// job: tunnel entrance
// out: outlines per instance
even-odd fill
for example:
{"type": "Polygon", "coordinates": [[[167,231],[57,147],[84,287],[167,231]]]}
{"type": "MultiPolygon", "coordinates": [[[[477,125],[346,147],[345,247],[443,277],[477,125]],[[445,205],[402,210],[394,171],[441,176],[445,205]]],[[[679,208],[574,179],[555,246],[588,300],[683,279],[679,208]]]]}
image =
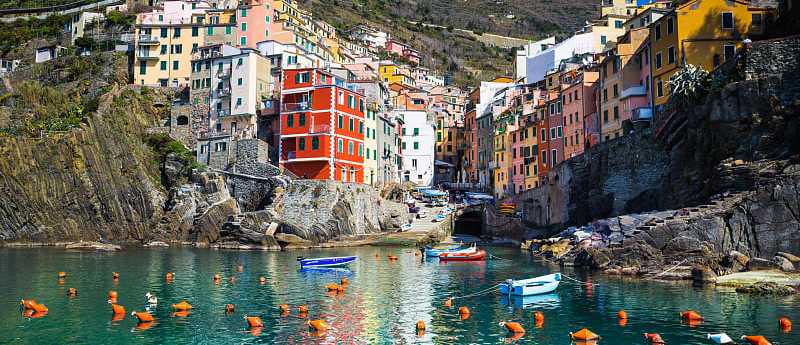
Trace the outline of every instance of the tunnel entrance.
{"type": "Polygon", "coordinates": [[[474,236],[479,237],[482,235],[482,228],[481,213],[478,209],[477,211],[464,212],[462,215],[456,218],[453,230],[454,234],[461,234],[474,236]]]}

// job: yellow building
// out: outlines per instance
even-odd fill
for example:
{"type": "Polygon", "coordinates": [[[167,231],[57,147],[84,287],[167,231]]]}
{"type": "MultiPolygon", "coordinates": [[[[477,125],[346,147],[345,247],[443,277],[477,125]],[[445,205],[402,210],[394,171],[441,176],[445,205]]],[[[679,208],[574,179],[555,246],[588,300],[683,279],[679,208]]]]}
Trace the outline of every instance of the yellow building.
{"type": "Polygon", "coordinates": [[[380,64],[379,71],[381,80],[389,84],[399,84],[407,86],[415,86],[415,81],[412,76],[410,69],[400,66],[394,64],[390,62],[385,62],[380,64]]]}
{"type": "Polygon", "coordinates": [[[674,11],[653,22],[650,35],[651,49],[651,64],[653,71],[653,82],[654,102],[657,106],[665,104],[669,98],[669,78],[677,72],[681,66],[689,64],[699,66],[709,72],[727,60],[734,58],[744,39],[758,36],[764,32],[767,17],[771,10],[751,7],[749,2],[738,0],[695,0],[686,2],[676,7],[674,11]]]}

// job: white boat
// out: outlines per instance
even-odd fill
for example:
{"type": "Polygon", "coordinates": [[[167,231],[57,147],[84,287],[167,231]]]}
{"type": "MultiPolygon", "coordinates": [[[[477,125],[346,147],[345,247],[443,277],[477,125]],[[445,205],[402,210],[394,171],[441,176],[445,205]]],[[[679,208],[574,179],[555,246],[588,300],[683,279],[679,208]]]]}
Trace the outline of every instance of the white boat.
{"type": "Polygon", "coordinates": [[[723,333],[720,333],[716,334],[707,334],[707,339],[709,339],[718,344],[731,344],[734,342],[733,341],[727,334],[723,333]]]}
{"type": "Polygon", "coordinates": [[[501,294],[506,295],[525,296],[549,293],[555,290],[558,286],[561,280],[560,272],[548,275],[519,281],[509,280],[508,282],[499,284],[499,289],[501,294]]]}
{"type": "Polygon", "coordinates": [[[449,248],[426,248],[425,252],[426,256],[431,257],[438,257],[444,253],[473,253],[477,251],[477,247],[473,246],[466,248],[462,248],[461,245],[457,245],[457,246],[449,248]]]}

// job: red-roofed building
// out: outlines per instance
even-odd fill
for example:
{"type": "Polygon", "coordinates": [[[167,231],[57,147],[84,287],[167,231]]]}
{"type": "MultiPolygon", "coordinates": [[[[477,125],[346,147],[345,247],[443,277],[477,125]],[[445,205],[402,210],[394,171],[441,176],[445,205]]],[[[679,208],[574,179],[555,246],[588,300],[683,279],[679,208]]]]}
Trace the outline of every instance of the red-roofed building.
{"type": "Polygon", "coordinates": [[[322,69],[307,68],[303,69],[287,69],[283,71],[282,100],[280,120],[280,138],[279,149],[280,165],[301,178],[363,183],[364,156],[365,108],[364,96],[356,91],[345,81],[322,69]]]}

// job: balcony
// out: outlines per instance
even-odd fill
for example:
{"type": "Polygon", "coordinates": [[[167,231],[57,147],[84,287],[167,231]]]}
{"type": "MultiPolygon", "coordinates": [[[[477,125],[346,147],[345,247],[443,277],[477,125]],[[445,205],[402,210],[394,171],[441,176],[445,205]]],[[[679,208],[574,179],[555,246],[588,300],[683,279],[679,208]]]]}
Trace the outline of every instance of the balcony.
{"type": "Polygon", "coordinates": [[[220,79],[230,79],[230,73],[228,70],[222,69],[220,70],[218,70],[216,76],[220,79]]]}
{"type": "Polygon", "coordinates": [[[219,118],[230,116],[230,111],[228,110],[221,109],[216,111],[218,119],[219,118]]]}
{"type": "Polygon", "coordinates": [[[330,128],[331,128],[329,124],[316,124],[309,127],[309,134],[326,134],[330,132],[330,128]]]}
{"type": "Polygon", "coordinates": [[[158,60],[160,56],[156,55],[150,55],[150,51],[148,50],[139,50],[137,53],[137,59],[142,60],[158,60]]]}
{"type": "Polygon", "coordinates": [[[230,97],[231,93],[230,89],[226,88],[219,88],[215,90],[218,97],[230,97]]]}
{"type": "Polygon", "coordinates": [[[641,96],[646,96],[647,92],[644,86],[640,86],[636,85],[638,86],[634,86],[624,89],[621,96],[622,99],[630,97],[641,96]]]}
{"type": "Polygon", "coordinates": [[[301,102],[299,103],[283,103],[282,106],[282,111],[287,112],[302,111],[306,111],[310,109],[309,103],[305,102],[301,102]]]}
{"type": "Polygon", "coordinates": [[[637,108],[633,110],[631,118],[632,121],[651,121],[653,117],[653,113],[652,108],[648,107],[640,107],[642,108],[637,108]]]}
{"type": "Polygon", "coordinates": [[[138,44],[141,45],[159,45],[160,41],[159,37],[151,35],[139,35],[138,38],[138,44]]]}

